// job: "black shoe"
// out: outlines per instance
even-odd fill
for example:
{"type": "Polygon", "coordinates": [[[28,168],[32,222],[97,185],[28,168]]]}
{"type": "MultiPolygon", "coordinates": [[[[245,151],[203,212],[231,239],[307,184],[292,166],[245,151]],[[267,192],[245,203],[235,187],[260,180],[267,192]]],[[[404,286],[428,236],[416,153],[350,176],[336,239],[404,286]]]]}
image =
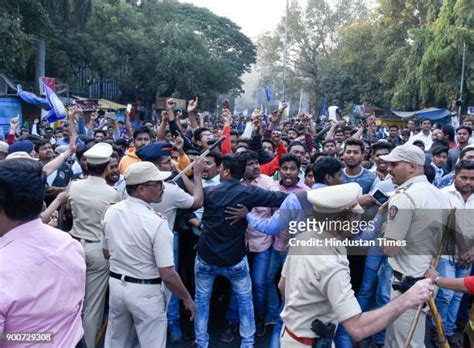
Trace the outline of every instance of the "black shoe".
{"type": "Polygon", "coordinates": [[[258,320],[256,323],[256,332],[255,336],[258,338],[265,336],[266,331],[266,327],[263,321],[262,320],[258,320]]]}
{"type": "Polygon", "coordinates": [[[224,327],[224,332],[220,335],[219,340],[220,341],[226,343],[231,343],[234,339],[235,333],[237,332],[238,328],[238,324],[230,322],[227,322],[225,328],[224,327]]]}

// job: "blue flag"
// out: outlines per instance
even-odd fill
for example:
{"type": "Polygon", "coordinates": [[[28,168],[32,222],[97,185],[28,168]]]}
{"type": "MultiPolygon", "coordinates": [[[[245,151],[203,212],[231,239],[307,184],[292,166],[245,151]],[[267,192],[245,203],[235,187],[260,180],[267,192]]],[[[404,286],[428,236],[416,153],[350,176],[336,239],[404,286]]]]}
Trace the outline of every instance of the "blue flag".
{"type": "Polygon", "coordinates": [[[325,96],[322,109],[321,114],[323,116],[327,116],[329,115],[327,105],[326,98],[325,96]]]}
{"type": "Polygon", "coordinates": [[[272,97],[272,92],[271,87],[265,87],[264,90],[266,98],[268,103],[271,101],[272,97]]]}
{"type": "Polygon", "coordinates": [[[43,82],[43,86],[46,93],[46,97],[51,108],[49,112],[46,117],[50,123],[52,123],[62,119],[66,118],[67,114],[67,111],[64,105],[57,96],[48,85],[43,82]]]}
{"type": "Polygon", "coordinates": [[[40,97],[36,96],[34,93],[28,92],[23,90],[21,85],[19,84],[15,87],[17,87],[17,93],[20,98],[27,103],[38,106],[39,107],[46,110],[50,110],[52,108],[51,107],[47,99],[40,97]]]}

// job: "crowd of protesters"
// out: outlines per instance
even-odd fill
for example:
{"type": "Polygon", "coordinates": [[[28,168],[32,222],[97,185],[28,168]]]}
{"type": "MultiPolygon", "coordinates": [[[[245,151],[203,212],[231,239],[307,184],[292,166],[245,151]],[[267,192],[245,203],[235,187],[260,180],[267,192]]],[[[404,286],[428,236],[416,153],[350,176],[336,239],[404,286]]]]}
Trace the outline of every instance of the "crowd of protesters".
{"type": "MultiPolygon", "coordinates": [[[[175,110],[176,102],[169,98],[158,120],[131,123],[128,112],[124,122],[118,122],[114,112],[86,113],[76,107],[71,108],[65,121],[54,127],[46,121],[35,120],[30,130],[12,119],[9,132],[0,143],[0,164],[7,170],[33,170],[23,163],[35,160],[35,166],[46,173],[45,182],[17,182],[21,175],[0,177],[0,213],[24,199],[7,194],[11,189],[44,191],[41,213],[35,227],[39,232],[30,243],[44,245],[52,227],[71,235],[70,240],[50,238],[56,256],[68,255],[70,263],[51,268],[44,274],[37,274],[33,267],[26,273],[16,276],[29,279],[22,282],[0,279],[0,331],[42,331],[42,325],[21,326],[35,306],[32,295],[50,311],[42,320],[54,320],[53,329],[68,331],[56,337],[57,347],[94,347],[105,336],[106,347],[133,347],[137,341],[143,347],[153,347],[190,340],[202,348],[209,344],[208,323],[216,314],[209,310],[212,297],[224,308],[226,322],[218,337],[221,345],[234,342],[239,331],[243,347],[263,344],[260,338],[271,335],[270,346],[279,348],[282,332],[288,330],[291,337],[304,346],[304,341],[289,321],[294,317],[277,287],[289,251],[290,221],[303,221],[310,215],[298,195],[330,186],[357,183],[362,191],[356,200],[364,210],[363,219],[388,219],[379,212],[387,206],[373,194],[378,191],[389,197],[403,183],[393,179],[397,162],[414,163],[420,167],[434,193],[449,202],[448,208],[467,212],[474,207],[474,155],[473,118],[464,117],[456,128],[449,124],[439,124],[428,119],[410,120],[404,125],[381,126],[374,115],[350,123],[339,115],[332,119],[305,114],[283,119],[284,107],[268,115],[257,109],[248,118],[230,113],[226,104],[221,114],[210,118],[198,113],[198,100],[191,100],[183,112],[175,110]],[[76,319],[62,322],[53,310],[55,303],[67,302],[76,319]],[[164,288],[160,306],[163,313],[155,313],[154,290],[164,288]],[[30,299],[20,306],[1,298],[3,294],[30,299]],[[183,330],[190,313],[194,323],[194,333],[183,330]],[[194,167],[170,182],[165,182],[187,168],[194,161],[194,167]],[[42,300],[42,292],[64,285],[42,300]],[[64,286],[73,277],[77,283],[64,286]],[[9,161],[16,166],[6,168],[9,161]]],[[[382,307],[390,302],[394,272],[390,254],[375,250],[367,255],[349,256],[350,279],[360,310],[367,311],[382,307]]],[[[443,252],[436,272],[430,270],[429,277],[460,278],[471,274],[474,214],[459,215],[456,225],[467,246],[443,252]]],[[[450,347],[461,347],[460,334],[468,320],[470,297],[448,289],[439,289],[436,302],[450,347]]],[[[8,259],[2,253],[14,239],[12,231],[0,229],[0,256],[1,274],[23,269],[19,262],[34,264],[43,260],[26,252],[10,253],[8,259]]],[[[359,336],[349,325],[340,325],[335,338],[336,347],[352,347],[361,338],[374,347],[388,346],[384,330],[359,336]]],[[[388,220],[396,220],[397,211],[390,208],[388,220]]],[[[433,328],[431,340],[439,343],[439,334],[433,328]]],[[[420,274],[404,274],[419,279],[420,274]]],[[[35,254],[34,245],[28,251],[35,254]]]]}

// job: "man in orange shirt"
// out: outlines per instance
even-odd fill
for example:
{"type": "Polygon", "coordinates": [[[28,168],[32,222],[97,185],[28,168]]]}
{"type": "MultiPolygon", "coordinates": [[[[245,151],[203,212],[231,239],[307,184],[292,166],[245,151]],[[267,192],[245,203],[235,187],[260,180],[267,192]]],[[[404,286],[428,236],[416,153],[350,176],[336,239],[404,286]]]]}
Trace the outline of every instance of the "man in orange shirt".
{"type": "Polygon", "coordinates": [[[136,151],[142,147],[151,143],[152,136],[151,131],[148,127],[139,127],[133,134],[133,140],[134,146],[129,148],[125,156],[121,160],[119,164],[119,170],[122,175],[124,174],[126,170],[131,164],[136,163],[141,161],[136,154],[136,151]]]}

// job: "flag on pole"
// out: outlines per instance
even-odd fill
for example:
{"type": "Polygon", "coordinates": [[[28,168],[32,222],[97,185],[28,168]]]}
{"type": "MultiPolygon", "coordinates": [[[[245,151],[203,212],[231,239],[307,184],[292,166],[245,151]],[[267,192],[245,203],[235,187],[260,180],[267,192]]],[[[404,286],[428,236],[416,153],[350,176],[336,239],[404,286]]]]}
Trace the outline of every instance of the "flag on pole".
{"type": "Polygon", "coordinates": [[[66,118],[67,113],[66,109],[64,105],[54,91],[43,81],[43,87],[45,91],[47,100],[50,105],[51,109],[46,116],[46,117],[50,123],[66,118]]]}
{"type": "Polygon", "coordinates": [[[323,116],[329,116],[327,105],[326,97],[325,96],[322,109],[321,114],[323,116]]]}
{"type": "Polygon", "coordinates": [[[264,90],[266,98],[268,103],[271,101],[272,97],[272,91],[270,85],[269,87],[265,87],[264,90]]]}

